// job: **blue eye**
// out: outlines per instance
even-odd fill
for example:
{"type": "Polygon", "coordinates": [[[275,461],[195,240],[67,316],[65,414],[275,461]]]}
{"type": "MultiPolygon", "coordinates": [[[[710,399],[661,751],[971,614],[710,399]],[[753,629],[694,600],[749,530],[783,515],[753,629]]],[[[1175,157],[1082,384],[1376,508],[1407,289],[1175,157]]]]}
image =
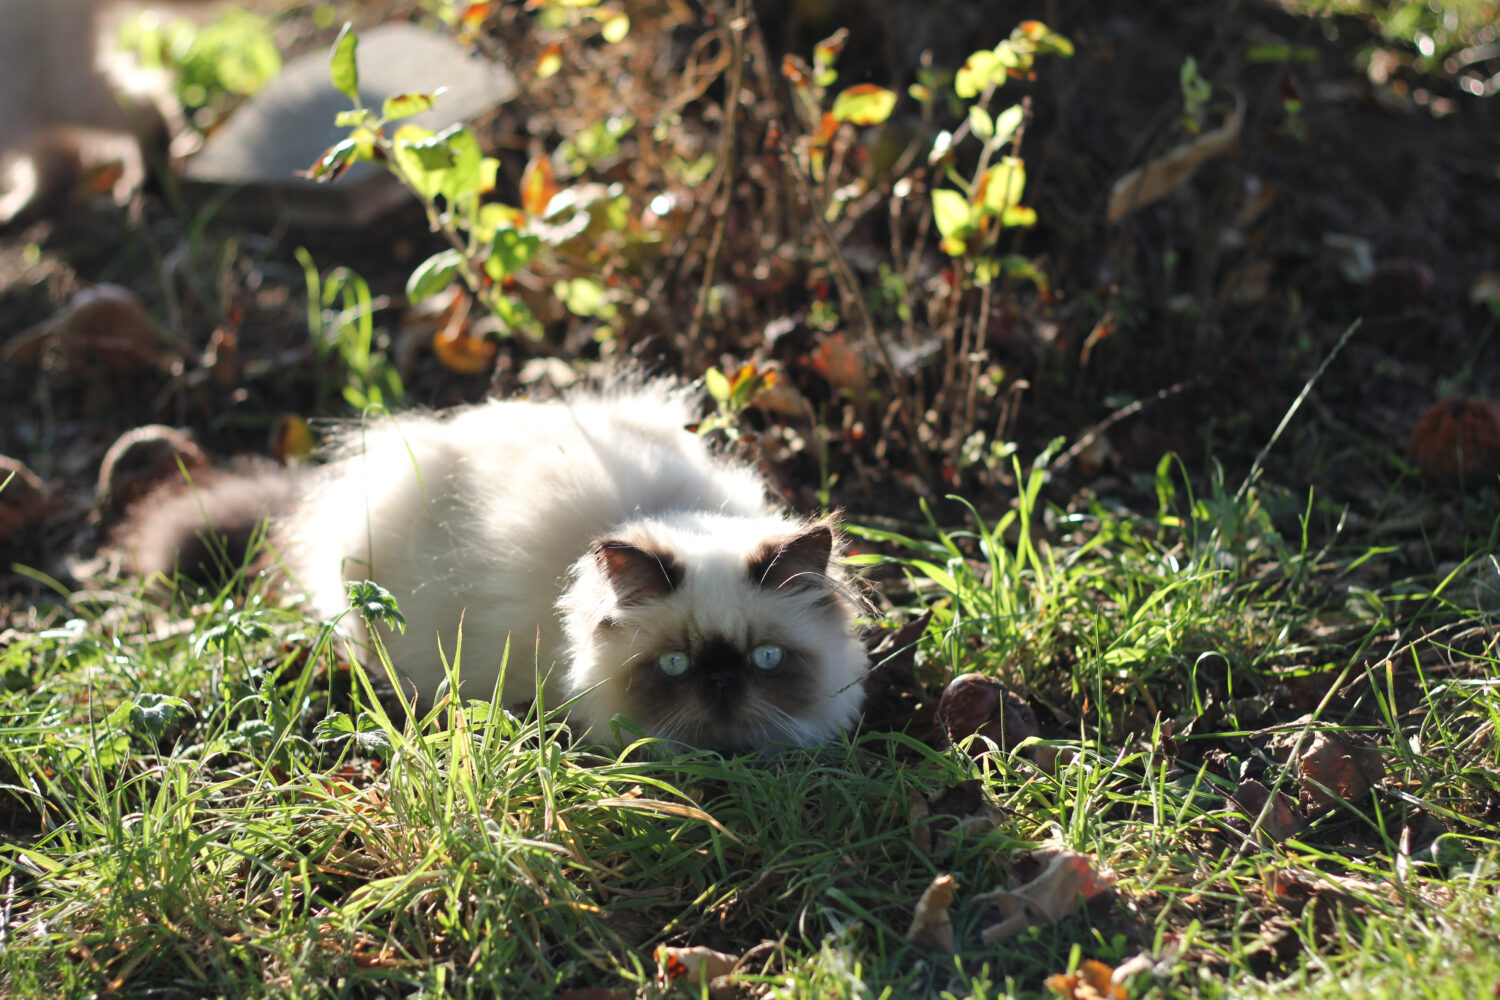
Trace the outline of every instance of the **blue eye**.
{"type": "Polygon", "coordinates": [[[674,651],[661,655],[658,659],[658,665],[662,671],[670,676],[679,676],[686,672],[690,665],[690,659],[686,653],[679,651],[674,651]]]}
{"type": "Polygon", "coordinates": [[[783,658],[784,652],[781,646],[768,644],[755,647],[750,653],[749,660],[755,666],[764,670],[771,670],[778,666],[783,658]]]}

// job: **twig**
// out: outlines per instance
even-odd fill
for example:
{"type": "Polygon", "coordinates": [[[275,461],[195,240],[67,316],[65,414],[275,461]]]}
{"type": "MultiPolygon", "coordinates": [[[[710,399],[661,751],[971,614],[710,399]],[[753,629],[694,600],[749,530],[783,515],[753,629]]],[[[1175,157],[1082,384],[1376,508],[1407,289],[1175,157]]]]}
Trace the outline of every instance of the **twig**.
{"type": "Polygon", "coordinates": [[[744,70],[744,34],[747,27],[746,0],[736,0],[734,17],[728,23],[729,41],[731,50],[728,82],[724,99],[724,121],[717,171],[715,201],[722,200],[722,207],[717,211],[705,259],[701,284],[688,332],[688,344],[697,344],[711,294],[718,258],[721,251],[733,196],[736,147],[736,132],[744,70]]]}
{"type": "Polygon", "coordinates": [[[1163,401],[1189,388],[1196,386],[1202,381],[1201,377],[1194,377],[1160,389],[1153,396],[1135,401],[1116,410],[1092,427],[1054,461],[1050,467],[1054,471],[1064,469],[1095,441],[1101,435],[1118,422],[1139,412],[1149,406],[1163,401]]]}
{"type": "Polygon", "coordinates": [[[1316,384],[1360,326],[1362,320],[1356,319],[1348,327],[1328,355],[1304,385],[1296,398],[1290,406],[1270,438],[1257,455],[1234,497],[1237,503],[1242,500],[1251,485],[1258,476],[1264,461],[1316,384]]]}

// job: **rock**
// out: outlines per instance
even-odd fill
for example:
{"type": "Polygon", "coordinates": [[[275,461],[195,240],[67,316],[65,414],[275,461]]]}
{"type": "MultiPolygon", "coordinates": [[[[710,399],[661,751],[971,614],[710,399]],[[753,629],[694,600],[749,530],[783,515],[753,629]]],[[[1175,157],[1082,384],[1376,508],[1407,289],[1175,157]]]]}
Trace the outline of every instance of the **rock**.
{"type": "MultiPolygon", "coordinates": [[[[337,114],[350,108],[350,100],[331,85],[328,52],[320,49],[288,62],[279,77],[260,91],[208,140],[201,152],[186,165],[184,188],[190,197],[204,207],[214,206],[218,215],[246,225],[282,222],[301,227],[362,227],[412,197],[379,163],[357,162],[335,183],[321,184],[296,176],[348,133],[334,124],[337,114]]],[[[433,109],[406,121],[434,130],[480,117],[515,97],[520,89],[508,69],[473,55],[453,40],[404,23],[390,23],[360,33],[357,54],[361,102],[378,111],[387,96],[446,88],[433,109]]]]}

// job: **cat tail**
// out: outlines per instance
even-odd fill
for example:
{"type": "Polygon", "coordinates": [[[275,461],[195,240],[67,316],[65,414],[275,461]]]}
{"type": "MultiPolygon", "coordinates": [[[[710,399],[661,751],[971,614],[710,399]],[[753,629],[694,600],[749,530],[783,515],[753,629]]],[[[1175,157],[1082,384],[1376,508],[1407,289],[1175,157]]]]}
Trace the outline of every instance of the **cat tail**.
{"type": "Polygon", "coordinates": [[[258,461],[224,469],[203,470],[158,488],[131,506],[111,541],[111,546],[121,557],[121,568],[145,578],[183,579],[208,587],[221,586],[239,572],[255,572],[271,564],[262,544],[278,520],[290,512],[304,491],[310,473],[258,461]]]}

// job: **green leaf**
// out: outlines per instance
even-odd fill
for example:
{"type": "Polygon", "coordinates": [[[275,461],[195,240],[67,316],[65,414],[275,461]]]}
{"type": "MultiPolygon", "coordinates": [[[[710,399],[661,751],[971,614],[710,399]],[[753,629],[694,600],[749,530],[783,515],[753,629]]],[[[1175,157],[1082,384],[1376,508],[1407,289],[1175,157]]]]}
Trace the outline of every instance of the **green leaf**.
{"type": "Polygon", "coordinates": [[[971,207],[962,193],[951,189],[941,188],[932,190],[932,199],[935,221],[942,236],[962,238],[972,231],[973,225],[971,207]]]}
{"type": "Polygon", "coordinates": [[[514,228],[524,223],[525,217],[519,208],[496,202],[489,202],[480,206],[472,222],[472,232],[476,240],[481,243],[493,240],[497,231],[506,228],[514,228]]]}
{"type": "Polygon", "coordinates": [[[393,139],[394,157],[406,181],[420,197],[429,201],[440,195],[453,204],[478,195],[484,175],[483,158],[476,139],[468,129],[457,126],[436,135],[415,125],[407,124],[398,129],[393,139]]]}
{"type": "Polygon", "coordinates": [[[359,145],[353,138],[346,138],[328,149],[305,171],[300,172],[301,175],[317,182],[332,182],[338,180],[353,162],[358,159],[359,145]]]}
{"type": "Polygon", "coordinates": [[[971,131],[980,139],[987,143],[994,137],[996,128],[994,121],[988,112],[977,104],[970,107],[968,114],[968,120],[971,131]]]}
{"type": "Polygon", "coordinates": [[[1019,157],[1003,157],[998,163],[988,169],[982,177],[980,184],[983,208],[988,212],[998,215],[1006,210],[1018,205],[1023,194],[1026,180],[1024,163],[1019,157]]]}
{"type": "Polygon", "coordinates": [[[357,724],[344,713],[335,713],[320,721],[314,728],[314,738],[317,743],[333,744],[342,743],[352,737],[358,749],[369,754],[382,755],[393,749],[388,734],[370,712],[362,713],[357,724]]]}
{"type": "Polygon", "coordinates": [[[998,86],[1004,84],[1006,77],[1005,68],[998,54],[993,50],[981,50],[973,53],[956,74],[954,82],[955,93],[961,98],[970,99],[978,95],[993,83],[998,86]]]}
{"type": "Polygon", "coordinates": [[[993,141],[996,146],[1002,145],[1010,140],[1023,123],[1025,111],[1023,105],[1017,104],[1008,108],[997,116],[994,121],[994,136],[993,141]]]}
{"type": "Polygon", "coordinates": [[[587,277],[579,277],[555,282],[553,288],[554,294],[572,314],[582,317],[608,317],[614,313],[614,305],[608,298],[606,290],[602,283],[587,277]]]}
{"type": "Polygon", "coordinates": [[[835,121],[848,122],[857,125],[870,125],[882,123],[889,117],[897,101],[897,95],[891,90],[871,84],[859,84],[842,91],[835,100],[831,113],[835,121]]]}
{"type": "Polygon", "coordinates": [[[167,727],[179,716],[192,714],[192,708],[187,701],[179,697],[146,691],[135,701],[139,712],[136,722],[154,737],[160,737],[167,727]]]}
{"type": "Polygon", "coordinates": [[[541,246],[541,239],[535,235],[521,232],[513,228],[496,230],[490,254],[484,264],[485,273],[495,281],[500,281],[524,268],[541,246]]]}
{"type": "Polygon", "coordinates": [[[630,31],[630,20],[627,14],[621,12],[610,15],[603,23],[601,30],[601,36],[607,43],[614,44],[623,41],[630,31]]]}
{"type": "Polygon", "coordinates": [[[483,177],[483,156],[476,138],[468,128],[457,127],[439,134],[446,143],[453,156],[453,166],[444,174],[440,192],[452,204],[467,198],[477,198],[481,188],[483,177]]]}
{"type": "Polygon", "coordinates": [[[1029,228],[1035,225],[1037,221],[1037,214],[1035,210],[1026,206],[1010,206],[1003,210],[1000,216],[1002,226],[1029,228]]]}
{"type": "Polygon", "coordinates": [[[705,385],[711,396],[715,401],[721,404],[727,403],[731,395],[731,386],[729,380],[719,369],[712,367],[705,372],[705,385]]]}
{"type": "Polygon", "coordinates": [[[356,61],[357,37],[350,22],[346,22],[335,41],[330,62],[330,77],[335,88],[359,105],[358,90],[359,79],[356,61]]]}
{"type": "Polygon", "coordinates": [[[390,96],[383,102],[382,117],[388,120],[397,120],[419,114],[432,108],[446,88],[441,88],[431,93],[409,93],[390,96]]]}
{"type": "Polygon", "coordinates": [[[339,112],[335,117],[335,125],[340,128],[351,128],[365,125],[372,120],[373,114],[369,109],[361,108],[356,108],[339,112]]]}
{"type": "Polygon", "coordinates": [[[413,271],[406,284],[406,293],[409,303],[414,305],[433,295],[446,289],[451,283],[463,260],[462,254],[458,250],[450,248],[442,251],[428,258],[413,271]]]}
{"type": "Polygon", "coordinates": [[[399,611],[396,600],[390,592],[373,581],[346,581],[345,586],[352,607],[357,611],[367,624],[379,623],[400,632],[404,632],[406,625],[404,617],[399,611]]]}

